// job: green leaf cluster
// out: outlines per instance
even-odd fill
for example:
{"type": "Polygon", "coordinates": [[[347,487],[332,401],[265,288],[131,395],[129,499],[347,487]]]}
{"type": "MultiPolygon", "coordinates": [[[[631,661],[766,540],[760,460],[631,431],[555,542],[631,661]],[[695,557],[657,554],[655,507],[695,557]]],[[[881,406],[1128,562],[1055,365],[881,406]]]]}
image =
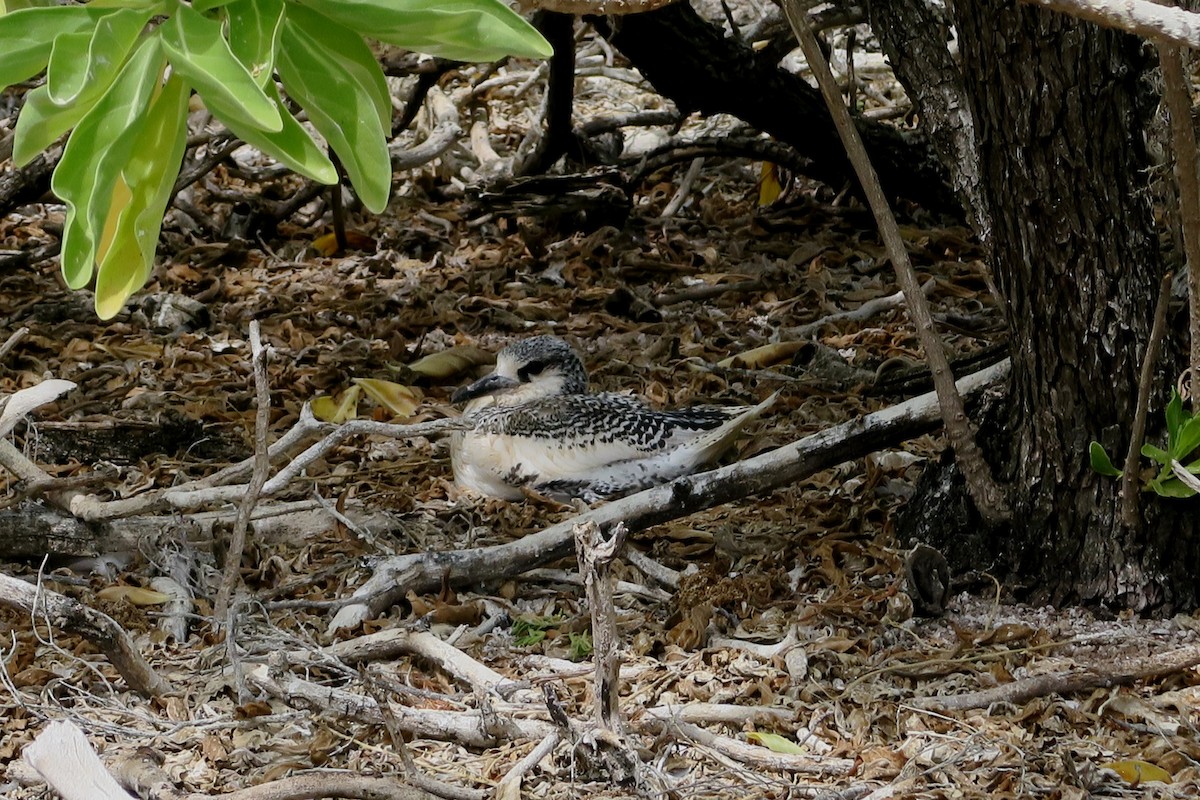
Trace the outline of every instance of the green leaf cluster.
{"type": "MultiPolygon", "coordinates": [[[[1173,461],[1177,461],[1191,474],[1200,474],[1200,456],[1196,452],[1200,445],[1200,415],[1187,412],[1178,391],[1174,391],[1166,409],[1167,435],[1167,449],[1146,443],[1141,447],[1141,454],[1159,465],[1159,472],[1147,482],[1147,487],[1163,497],[1188,498],[1197,493],[1177,478],[1171,466],[1173,461]]],[[[1099,474],[1115,477],[1123,473],[1115,467],[1103,447],[1093,440],[1089,450],[1091,467],[1099,474]]]]}
{"type": "Polygon", "coordinates": [[[509,55],[546,58],[552,49],[536,30],[499,0],[193,0],[94,0],[89,4],[15,8],[23,3],[0,1],[0,88],[26,81],[45,71],[46,80],[28,93],[16,127],[13,158],[19,166],[71,131],[51,186],[68,207],[62,251],[62,270],[69,287],[81,288],[95,281],[96,312],[110,319],[149,278],[164,213],[183,158],[189,100],[194,91],[213,116],[244,141],[296,171],[326,185],[337,183],[337,171],[324,149],[285,107],[279,85],[305,112],[313,128],[336,153],[366,208],[378,213],[386,206],[392,182],[387,142],[391,121],[391,102],[384,76],[364,39],[368,38],[457,60],[490,60],[509,55]]]}
{"type": "Polygon", "coordinates": [[[511,629],[511,633],[515,644],[520,647],[530,647],[538,644],[545,640],[549,631],[554,630],[562,624],[563,620],[558,616],[546,616],[524,615],[515,619],[511,629]]]}

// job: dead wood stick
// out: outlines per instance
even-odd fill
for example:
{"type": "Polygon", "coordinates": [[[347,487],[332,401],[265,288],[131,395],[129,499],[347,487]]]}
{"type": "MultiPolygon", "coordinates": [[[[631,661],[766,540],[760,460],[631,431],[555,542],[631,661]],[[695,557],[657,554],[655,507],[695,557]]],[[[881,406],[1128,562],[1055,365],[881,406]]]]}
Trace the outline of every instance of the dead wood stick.
{"type": "Polygon", "coordinates": [[[561,734],[556,731],[539,743],[510,769],[497,785],[494,796],[498,800],[519,800],[521,796],[521,786],[522,778],[542,760],[553,752],[561,740],[561,734]]]}
{"type": "MultiPolygon", "coordinates": [[[[454,741],[468,747],[489,748],[509,741],[544,738],[555,730],[553,725],[540,720],[514,717],[498,721],[490,719],[480,710],[455,711],[412,707],[393,703],[391,709],[399,729],[408,734],[423,738],[454,741]]],[[[375,701],[371,698],[348,691],[319,685],[286,673],[278,674],[268,665],[259,665],[246,674],[248,683],[292,705],[318,709],[335,715],[370,724],[383,724],[383,716],[375,701]]]]}
{"type": "MultiPolygon", "coordinates": [[[[572,553],[574,526],[591,519],[603,527],[622,520],[632,532],[735,500],[778,489],[825,469],[885,447],[889,447],[935,428],[940,418],[936,394],[932,392],[819,432],[780,448],[709,472],[689,476],[616,500],[518,540],[501,545],[455,551],[411,554],[381,560],[372,576],[353,594],[359,601],[342,607],[330,623],[331,630],[355,625],[381,613],[410,590],[419,593],[436,590],[446,580],[454,584],[505,578],[562,558],[572,553]]],[[[974,394],[1004,379],[1010,364],[1007,360],[958,380],[963,395],[974,394]]]]}
{"type": "Polygon", "coordinates": [[[729,737],[713,733],[699,726],[677,720],[647,717],[640,720],[640,726],[651,731],[674,730],[692,742],[712,749],[731,759],[753,767],[775,771],[830,775],[847,775],[854,767],[855,761],[851,759],[813,755],[773,753],[769,748],[754,745],[729,737]]]}
{"type": "Polygon", "coordinates": [[[129,796],[108,771],[81,730],[70,721],[58,720],[49,724],[23,752],[23,758],[63,800],[128,800],[129,796]]]}
{"type": "MultiPolygon", "coordinates": [[[[658,306],[669,306],[691,301],[696,302],[711,299],[730,292],[746,292],[765,290],[767,283],[760,279],[748,280],[714,284],[702,284],[682,289],[676,292],[659,294],[654,297],[654,304],[658,306]]],[[[692,162],[703,161],[701,157],[692,162]]]]}
{"type": "Polygon", "coordinates": [[[613,527],[610,535],[605,537],[596,521],[586,520],[574,526],[573,533],[580,572],[583,578],[591,619],[594,668],[594,692],[596,707],[596,720],[599,725],[620,735],[624,730],[619,704],[619,671],[621,663],[616,626],[616,612],[613,596],[614,590],[611,566],[624,543],[628,530],[620,521],[613,527]]]}
{"type": "Polygon", "coordinates": [[[184,795],[175,788],[174,780],[162,769],[163,755],[157,750],[147,746],[141,746],[132,750],[122,752],[109,759],[107,767],[117,782],[136,797],[151,800],[183,800],[184,795]]]}
{"type": "Polygon", "coordinates": [[[1122,523],[1131,529],[1139,522],[1138,504],[1139,462],[1146,426],[1153,374],[1166,328],[1166,320],[1171,291],[1172,273],[1168,272],[1162,279],[1156,305],[1155,314],[1140,372],[1134,421],[1122,474],[1121,499],[1122,523]]]}
{"type": "Polygon", "coordinates": [[[692,160],[692,161],[673,197],[669,200],[662,213],[660,219],[666,219],[672,217],[680,210],[690,194],[693,186],[701,171],[706,161],[702,156],[692,160]]]}
{"type": "Polygon", "coordinates": [[[431,89],[428,96],[430,113],[434,121],[433,128],[424,141],[414,146],[406,146],[396,142],[389,143],[389,154],[393,171],[397,172],[414,169],[435,159],[462,138],[464,132],[461,126],[458,109],[450,99],[438,89],[431,89]]]}
{"type": "Polygon", "coordinates": [[[818,83],[872,212],[906,300],[908,309],[930,369],[941,409],[947,435],[973,501],[983,519],[994,524],[1011,519],[1011,511],[1005,491],[995,480],[975,440],[975,434],[956,387],[945,349],[937,333],[928,304],[920,288],[897,223],[864,145],[823,53],[811,28],[800,0],[783,0],[784,12],[800,44],[810,68],[818,83]]]}
{"type": "Polygon", "coordinates": [[[462,429],[469,427],[470,423],[460,418],[448,418],[409,425],[403,425],[364,420],[355,420],[344,423],[319,441],[313,444],[282,469],[264,485],[263,493],[271,496],[280,491],[305,468],[338,445],[355,436],[362,435],[378,435],[393,438],[411,438],[462,429]]]}
{"type": "Polygon", "coordinates": [[[110,617],[75,600],[43,587],[36,587],[8,575],[0,574],[0,606],[16,609],[32,615],[34,620],[43,619],[50,627],[70,631],[79,635],[100,649],[133,690],[147,696],[160,696],[175,690],[170,683],[155,672],[143,658],[126,632],[110,617]]]}
{"type": "Polygon", "coordinates": [[[1200,645],[1192,645],[1149,657],[1120,660],[1113,664],[1076,671],[1066,671],[1033,676],[980,691],[958,695],[917,698],[913,703],[919,708],[937,711],[953,711],[987,707],[1002,702],[1020,704],[1034,698],[1052,694],[1068,694],[1086,690],[1130,684],[1142,680],[1151,680],[1188,670],[1200,664],[1200,645]]]}
{"type": "Polygon", "coordinates": [[[1193,389],[1190,404],[1194,411],[1200,407],[1200,362],[1200,178],[1198,174],[1197,143],[1191,115],[1191,87],[1184,69],[1183,56],[1179,46],[1160,42],[1158,48],[1164,83],[1164,95],[1169,110],[1175,166],[1174,170],[1178,191],[1180,221],[1188,270],[1190,355],[1189,366],[1193,389]]]}
{"type": "Polygon", "coordinates": [[[287,663],[295,665],[319,664],[323,659],[332,659],[349,664],[389,659],[402,655],[414,655],[426,659],[469,686],[474,691],[489,691],[507,682],[507,678],[427,631],[396,629],[389,629],[337,642],[315,651],[301,650],[287,653],[287,663]]]}
{"type": "MultiPolygon", "coordinates": [[[[128,517],[166,509],[192,510],[211,503],[237,500],[246,492],[246,486],[227,487],[218,485],[252,472],[252,457],[210,476],[180,485],[122,500],[104,501],[78,490],[51,492],[48,496],[50,502],[84,522],[98,522],[128,517]]],[[[315,434],[333,427],[315,419],[306,403],[298,423],[269,448],[269,455],[274,461],[315,434]]],[[[0,439],[0,465],[27,482],[53,482],[49,475],[6,440],[0,439]]]]}
{"type": "MultiPolygon", "coordinates": [[[[791,328],[786,328],[778,330],[778,340],[783,341],[808,339],[816,335],[826,325],[842,321],[863,321],[883,312],[903,306],[905,302],[904,292],[900,290],[892,294],[866,301],[854,309],[832,313],[814,321],[791,328]]],[[[927,295],[937,283],[934,279],[928,279],[921,287],[922,294],[927,295]]]]}
{"type": "MultiPolygon", "coordinates": [[[[251,364],[256,396],[256,414],[254,438],[254,465],[250,481],[240,501],[228,549],[224,575],[214,606],[214,618],[219,621],[226,619],[232,597],[240,583],[241,565],[250,518],[267,478],[270,465],[267,443],[270,411],[270,396],[266,369],[267,351],[262,345],[259,320],[251,320],[249,327],[249,337],[251,349],[251,364]]],[[[228,630],[229,641],[235,639],[233,630],[228,630]]]]}
{"type": "Polygon", "coordinates": [[[12,332],[0,347],[0,360],[7,358],[7,356],[26,335],[30,332],[30,328],[26,326],[22,326],[12,332]]]}
{"type": "Polygon", "coordinates": [[[349,772],[321,772],[294,776],[219,795],[193,794],[188,796],[188,800],[276,800],[317,800],[321,798],[349,798],[353,800],[440,800],[437,796],[421,789],[406,785],[395,778],[370,776],[349,772]]]}
{"type": "Polygon", "coordinates": [[[379,685],[379,674],[372,669],[364,672],[362,676],[364,687],[375,701],[382,715],[393,749],[399,756],[404,766],[406,779],[416,787],[428,791],[445,800],[484,800],[488,796],[484,791],[448,784],[424,773],[418,766],[412,756],[406,743],[399,723],[379,685]]]}

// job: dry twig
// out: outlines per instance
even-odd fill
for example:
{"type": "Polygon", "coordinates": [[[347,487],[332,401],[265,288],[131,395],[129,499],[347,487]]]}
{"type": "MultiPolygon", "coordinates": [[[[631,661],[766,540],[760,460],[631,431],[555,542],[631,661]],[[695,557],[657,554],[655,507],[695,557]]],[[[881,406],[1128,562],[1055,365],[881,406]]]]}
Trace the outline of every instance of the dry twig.
{"type": "MultiPolygon", "coordinates": [[[[256,416],[254,442],[254,465],[250,481],[240,502],[228,550],[224,576],[214,606],[214,615],[217,621],[224,620],[233,594],[239,583],[242,558],[251,515],[266,481],[270,465],[268,435],[270,408],[269,386],[266,371],[267,351],[262,345],[258,320],[251,320],[249,328],[252,370],[256,392],[256,416]]],[[[230,640],[234,638],[230,630],[230,640]]]]}
{"type": "Polygon", "coordinates": [[[850,113],[841,97],[834,77],[811,29],[800,0],[783,0],[784,11],[801,45],[810,68],[816,78],[873,214],[901,287],[933,378],[947,434],[971,496],[983,519],[994,524],[1008,520],[1012,514],[1005,492],[995,480],[976,442],[971,423],[966,415],[962,398],[958,392],[944,347],[936,332],[934,321],[913,269],[897,223],[850,113]]]}
{"type": "Polygon", "coordinates": [[[1067,694],[1098,688],[1129,684],[1142,680],[1151,680],[1190,669],[1200,663],[1200,646],[1193,645],[1156,655],[1078,671],[1066,671],[1033,676],[984,690],[958,695],[920,698],[913,702],[919,708],[943,711],[953,711],[989,707],[997,703],[1021,704],[1034,698],[1052,694],[1067,694]]]}
{"type": "Polygon", "coordinates": [[[1121,500],[1122,523],[1131,528],[1138,524],[1138,491],[1139,475],[1138,465],[1145,432],[1154,367],[1157,361],[1166,327],[1166,320],[1171,290],[1172,273],[1168,272],[1162,279],[1153,322],[1140,372],[1135,415],[1122,475],[1121,500]]]}

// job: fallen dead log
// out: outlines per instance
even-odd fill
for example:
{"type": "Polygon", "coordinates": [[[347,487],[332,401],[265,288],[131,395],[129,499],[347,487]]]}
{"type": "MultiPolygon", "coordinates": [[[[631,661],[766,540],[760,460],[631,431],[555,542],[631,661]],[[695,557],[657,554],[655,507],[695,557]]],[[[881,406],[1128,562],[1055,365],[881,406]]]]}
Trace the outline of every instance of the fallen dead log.
{"type": "MultiPolygon", "coordinates": [[[[712,507],[786,486],[817,472],[933,430],[941,423],[936,394],[931,392],[883,410],[834,426],[772,451],[715,470],[681,478],[664,485],[616,500],[513,542],[493,546],[438,553],[416,553],[381,560],[371,578],[350,598],[359,600],[343,607],[330,622],[330,631],[352,626],[378,615],[410,591],[421,593],[435,590],[445,582],[457,584],[501,580],[567,556],[572,552],[574,526],[592,520],[603,528],[621,521],[633,532],[712,507]]],[[[1007,360],[958,380],[958,389],[964,397],[976,394],[1006,378],[1010,366],[1007,360]]]]}

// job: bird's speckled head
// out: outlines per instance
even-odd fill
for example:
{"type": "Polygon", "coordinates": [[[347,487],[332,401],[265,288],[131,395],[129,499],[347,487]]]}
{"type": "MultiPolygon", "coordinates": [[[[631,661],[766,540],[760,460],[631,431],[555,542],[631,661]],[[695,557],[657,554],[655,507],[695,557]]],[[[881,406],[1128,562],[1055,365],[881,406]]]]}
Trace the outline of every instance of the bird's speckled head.
{"type": "Polygon", "coordinates": [[[568,343],[556,337],[543,335],[521,340],[507,346],[497,354],[495,370],[490,374],[455,392],[452,401],[458,403],[477,398],[490,397],[497,405],[517,405],[545,397],[585,393],[587,389],[587,376],[582,361],[568,343]]]}

